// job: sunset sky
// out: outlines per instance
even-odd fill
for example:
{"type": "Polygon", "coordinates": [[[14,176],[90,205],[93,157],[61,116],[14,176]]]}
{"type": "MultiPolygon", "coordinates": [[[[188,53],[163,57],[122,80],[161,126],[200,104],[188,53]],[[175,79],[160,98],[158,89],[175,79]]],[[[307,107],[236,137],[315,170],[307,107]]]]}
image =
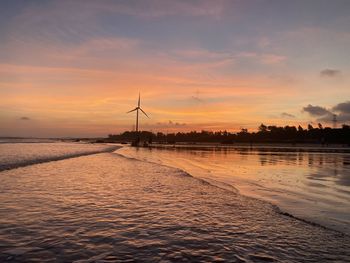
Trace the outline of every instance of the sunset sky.
{"type": "Polygon", "coordinates": [[[322,123],[326,126],[331,124],[332,114],[337,114],[339,123],[350,123],[350,0],[268,1],[174,1],[170,0],[130,1],[104,1],[80,0],[62,1],[2,0],[0,7],[0,136],[27,136],[48,137],[71,136],[101,136],[133,129],[135,113],[125,114],[136,106],[138,95],[141,91],[141,105],[151,118],[141,117],[141,129],[156,131],[221,130],[238,131],[243,127],[253,131],[262,123],[269,125],[302,125],[322,123]]]}

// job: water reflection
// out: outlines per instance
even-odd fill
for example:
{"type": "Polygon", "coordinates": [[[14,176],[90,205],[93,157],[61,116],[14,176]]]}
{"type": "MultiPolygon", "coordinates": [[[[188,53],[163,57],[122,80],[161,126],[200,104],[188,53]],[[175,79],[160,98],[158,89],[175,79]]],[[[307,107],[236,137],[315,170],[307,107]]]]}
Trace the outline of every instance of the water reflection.
{"type": "Polygon", "coordinates": [[[283,209],[300,217],[350,232],[350,154],[348,149],[317,148],[273,147],[193,147],[185,146],[183,147],[157,147],[136,151],[132,149],[122,149],[121,153],[141,159],[177,167],[182,169],[195,176],[203,179],[219,181],[236,187],[244,194],[275,203],[283,209]]]}
{"type": "MultiPolygon", "coordinates": [[[[325,258],[330,262],[348,262],[350,257],[349,237],[278,214],[271,205],[218,188],[186,175],[177,169],[121,157],[117,154],[105,153],[28,166],[1,172],[0,197],[0,262],[175,262],[323,262],[325,258]]],[[[215,172],[228,167],[222,164],[227,156],[227,162],[238,167],[242,155],[228,153],[224,155],[217,151],[187,152],[124,148],[122,152],[132,154],[136,157],[164,161],[168,156],[172,160],[193,167],[199,167],[198,172],[208,167],[215,172]]],[[[249,161],[253,155],[243,155],[249,161]]],[[[276,167],[276,165],[267,165],[263,167],[276,167]]],[[[244,171],[245,167],[241,166],[239,171],[244,171]]]]}

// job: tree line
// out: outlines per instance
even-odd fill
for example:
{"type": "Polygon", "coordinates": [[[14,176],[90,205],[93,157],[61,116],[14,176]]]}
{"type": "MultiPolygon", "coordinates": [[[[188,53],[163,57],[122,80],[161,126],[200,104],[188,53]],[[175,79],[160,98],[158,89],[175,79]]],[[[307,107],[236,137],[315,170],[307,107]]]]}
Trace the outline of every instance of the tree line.
{"type": "Polygon", "coordinates": [[[167,134],[160,132],[154,133],[147,131],[141,131],[137,133],[134,131],[128,131],[115,135],[110,134],[106,140],[112,142],[130,142],[138,138],[142,141],[146,141],[149,143],[162,143],[173,144],[178,142],[193,143],[200,142],[229,144],[238,143],[307,143],[324,144],[337,143],[350,145],[350,126],[345,124],[340,128],[323,127],[320,123],[316,128],[309,124],[306,130],[302,127],[288,126],[281,127],[275,126],[268,126],[261,124],[256,132],[250,132],[246,129],[242,129],[240,132],[234,133],[226,131],[207,131],[203,130],[199,132],[195,131],[187,132],[167,133],[167,134]]]}

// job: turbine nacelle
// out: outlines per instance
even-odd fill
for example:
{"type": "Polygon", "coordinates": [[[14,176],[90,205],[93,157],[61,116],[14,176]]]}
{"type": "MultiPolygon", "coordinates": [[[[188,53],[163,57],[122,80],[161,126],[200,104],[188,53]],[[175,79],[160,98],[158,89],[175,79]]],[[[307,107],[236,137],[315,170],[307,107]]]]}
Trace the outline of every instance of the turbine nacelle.
{"type": "Polygon", "coordinates": [[[142,111],[142,112],[145,116],[149,118],[149,116],[145,113],[147,112],[143,111],[144,110],[140,107],[138,107],[134,108],[134,109],[127,112],[127,113],[131,113],[131,112],[139,110],[142,111]]]}

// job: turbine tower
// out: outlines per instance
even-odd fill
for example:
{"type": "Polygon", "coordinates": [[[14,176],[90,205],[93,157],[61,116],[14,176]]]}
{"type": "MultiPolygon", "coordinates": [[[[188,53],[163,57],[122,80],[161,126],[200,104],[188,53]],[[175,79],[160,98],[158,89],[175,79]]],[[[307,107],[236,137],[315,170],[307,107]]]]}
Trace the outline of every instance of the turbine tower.
{"type": "Polygon", "coordinates": [[[139,94],[137,107],[132,110],[131,110],[126,113],[132,113],[130,112],[136,111],[136,131],[138,134],[139,118],[139,109],[146,117],[150,118],[149,117],[143,110],[140,106],[140,92],[139,94]]]}
{"type": "Polygon", "coordinates": [[[333,114],[333,120],[332,118],[333,125],[333,129],[336,129],[337,127],[337,115],[335,114],[333,114]]]}

